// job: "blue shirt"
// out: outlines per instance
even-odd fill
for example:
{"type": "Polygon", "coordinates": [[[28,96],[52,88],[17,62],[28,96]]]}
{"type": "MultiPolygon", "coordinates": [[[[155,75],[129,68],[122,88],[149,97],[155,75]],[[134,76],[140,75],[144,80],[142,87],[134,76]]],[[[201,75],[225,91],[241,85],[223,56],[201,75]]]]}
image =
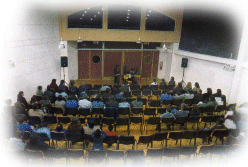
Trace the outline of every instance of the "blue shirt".
{"type": "Polygon", "coordinates": [[[118,93],[120,94],[117,94],[115,98],[118,99],[122,99],[123,98],[123,94],[122,93],[118,93]]]}
{"type": "Polygon", "coordinates": [[[106,136],[106,133],[102,131],[102,136],[101,134],[100,138],[97,139],[97,137],[96,139],[94,133],[91,134],[93,135],[91,135],[93,139],[93,149],[96,149],[103,150],[103,141],[106,136]]]}
{"type": "Polygon", "coordinates": [[[161,94],[161,98],[160,99],[162,104],[162,100],[172,100],[172,96],[170,95],[165,94],[161,94]]]}
{"type": "Polygon", "coordinates": [[[74,100],[68,100],[65,105],[65,107],[76,107],[77,109],[78,105],[78,101],[74,100]]]}
{"type": "Polygon", "coordinates": [[[51,138],[51,133],[49,128],[47,127],[42,127],[37,130],[35,131],[38,133],[43,133],[47,134],[47,136],[50,140],[51,138]]]}
{"type": "Polygon", "coordinates": [[[62,132],[66,135],[67,135],[67,131],[64,129],[60,131],[57,131],[55,128],[54,132],[62,132]]]}
{"type": "Polygon", "coordinates": [[[99,107],[104,107],[104,103],[101,101],[93,101],[92,103],[92,107],[96,107],[94,108],[99,107]]]}
{"type": "Polygon", "coordinates": [[[31,125],[30,125],[26,123],[27,124],[18,124],[17,126],[17,130],[22,131],[28,131],[33,132],[35,131],[31,129],[31,125]]]}
{"type": "Polygon", "coordinates": [[[163,113],[160,117],[162,121],[162,118],[168,118],[173,117],[175,122],[176,119],[174,115],[175,114],[169,113],[164,113],[164,115],[163,113]]]}
{"type": "Polygon", "coordinates": [[[119,109],[120,107],[127,108],[129,107],[129,103],[127,102],[122,102],[118,104],[119,109]]]}

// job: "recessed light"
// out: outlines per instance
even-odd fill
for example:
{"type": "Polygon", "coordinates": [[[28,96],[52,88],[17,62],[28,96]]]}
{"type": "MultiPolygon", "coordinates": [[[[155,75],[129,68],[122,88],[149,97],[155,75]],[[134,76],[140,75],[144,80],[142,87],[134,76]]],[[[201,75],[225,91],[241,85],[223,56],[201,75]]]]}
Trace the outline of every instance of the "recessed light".
{"type": "Polygon", "coordinates": [[[148,11],[151,12],[151,10],[148,11]]]}
{"type": "Polygon", "coordinates": [[[96,15],[93,16],[96,17],[96,15]]]}
{"type": "Polygon", "coordinates": [[[128,11],[130,11],[129,9],[128,11]]]}
{"type": "Polygon", "coordinates": [[[91,8],[86,8],[89,9],[91,8]]]}
{"type": "Polygon", "coordinates": [[[130,15],[128,12],[127,15],[130,15]]]}
{"type": "Polygon", "coordinates": [[[149,16],[149,14],[146,15],[149,16]]]}
{"type": "Polygon", "coordinates": [[[81,15],[84,16],[84,14],[81,15]]]}
{"type": "Polygon", "coordinates": [[[128,21],[127,19],[126,21],[128,21]]]}
{"type": "Polygon", "coordinates": [[[100,14],[100,12],[97,13],[100,14]]]}
{"type": "Polygon", "coordinates": [[[129,16],[126,17],[129,18],[129,16]]]}
{"type": "Polygon", "coordinates": [[[93,20],[93,18],[89,19],[92,20],[93,20]]]}
{"type": "Polygon", "coordinates": [[[82,19],[81,17],[80,19],[82,19]]]}
{"type": "Polygon", "coordinates": [[[102,9],[103,11],[103,8],[102,9]]]}
{"type": "Polygon", "coordinates": [[[87,13],[87,11],[84,11],[84,13],[87,13]]]}

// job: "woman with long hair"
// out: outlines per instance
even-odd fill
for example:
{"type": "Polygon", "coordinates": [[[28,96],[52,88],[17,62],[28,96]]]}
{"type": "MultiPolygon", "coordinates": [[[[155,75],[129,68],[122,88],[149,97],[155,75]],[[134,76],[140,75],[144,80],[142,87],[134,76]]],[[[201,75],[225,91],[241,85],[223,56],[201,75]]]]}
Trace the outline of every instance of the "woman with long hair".
{"type": "Polygon", "coordinates": [[[30,109],[29,108],[28,104],[24,96],[24,92],[22,91],[20,91],[17,96],[17,102],[23,103],[26,109],[30,109]]]}
{"type": "Polygon", "coordinates": [[[80,122],[76,116],[75,116],[71,118],[73,119],[72,120],[69,126],[68,127],[68,131],[67,129],[68,135],[73,134],[71,135],[75,134],[79,134],[80,135],[81,133],[81,137],[79,139],[78,137],[74,138],[71,139],[73,145],[75,142],[81,141],[84,135],[84,130],[80,123],[80,122]]]}

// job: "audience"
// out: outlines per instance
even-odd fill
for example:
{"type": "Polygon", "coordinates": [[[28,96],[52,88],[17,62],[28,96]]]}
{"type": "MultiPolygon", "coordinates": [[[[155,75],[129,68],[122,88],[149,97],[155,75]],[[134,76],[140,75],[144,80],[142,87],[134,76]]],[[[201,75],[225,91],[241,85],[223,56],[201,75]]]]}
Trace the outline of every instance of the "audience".
{"type": "Polygon", "coordinates": [[[38,86],[37,88],[36,95],[38,96],[42,96],[43,95],[42,86],[38,86]]]}
{"type": "Polygon", "coordinates": [[[39,124],[39,129],[38,129],[34,132],[39,133],[43,133],[47,134],[47,136],[50,140],[51,138],[51,132],[49,128],[47,126],[49,125],[45,122],[43,122],[39,124]]]}
{"type": "Polygon", "coordinates": [[[80,101],[79,99],[78,106],[79,104],[79,108],[88,108],[92,109],[92,105],[91,101],[87,100],[87,96],[85,94],[80,101]]]}
{"type": "Polygon", "coordinates": [[[69,136],[69,133],[74,134],[80,134],[82,137],[82,138],[73,138],[72,141],[72,145],[77,142],[80,141],[82,141],[83,136],[84,134],[84,129],[81,125],[80,122],[76,116],[74,116],[73,115],[72,120],[69,126],[68,125],[68,129],[67,131],[69,136]]]}
{"type": "Polygon", "coordinates": [[[65,102],[63,97],[61,96],[63,95],[59,95],[56,101],[55,102],[55,106],[57,107],[61,107],[63,111],[64,112],[65,112],[65,108],[66,102],[65,102]]]}
{"type": "MultiPolygon", "coordinates": [[[[57,88],[60,89],[64,92],[67,92],[68,91],[68,87],[65,85],[65,81],[63,80],[61,80],[60,83],[59,87],[57,88]]],[[[56,90],[56,92],[57,92],[57,91],[56,90]]]]}
{"type": "Polygon", "coordinates": [[[108,89],[112,90],[111,89],[107,84],[108,83],[104,83],[104,84],[100,89],[100,91],[106,91],[108,89]]]}
{"type": "Polygon", "coordinates": [[[56,79],[52,79],[51,84],[49,85],[52,90],[53,88],[54,93],[57,92],[59,87],[58,86],[56,83],[56,79]]]}
{"type": "Polygon", "coordinates": [[[91,135],[93,139],[93,149],[96,150],[103,150],[103,141],[106,136],[106,133],[102,131],[99,129],[95,130],[97,131],[93,131],[95,132],[91,135]]]}
{"type": "Polygon", "coordinates": [[[92,108],[100,107],[104,108],[104,104],[101,100],[100,95],[96,95],[95,98],[95,99],[92,103],[92,108]]]}
{"type": "Polygon", "coordinates": [[[153,83],[152,81],[151,85],[158,85],[158,82],[157,84],[156,79],[153,79],[153,83]]]}
{"type": "Polygon", "coordinates": [[[29,109],[28,103],[27,102],[24,96],[24,92],[22,91],[20,91],[17,96],[17,102],[19,102],[23,104],[24,104],[25,108],[28,109],[29,109]]]}
{"type": "Polygon", "coordinates": [[[31,116],[36,116],[40,117],[42,123],[44,121],[44,117],[46,114],[40,109],[40,105],[36,104],[38,103],[33,103],[32,106],[32,110],[31,108],[28,112],[30,117],[31,116]]]}
{"type": "Polygon", "coordinates": [[[201,90],[198,82],[195,82],[195,87],[193,88],[193,92],[197,92],[202,93],[202,90],[201,90]]]}
{"type": "Polygon", "coordinates": [[[131,108],[135,107],[140,108],[144,107],[143,106],[143,101],[141,101],[141,95],[138,95],[136,99],[137,100],[132,101],[131,104],[131,108]]]}
{"type": "Polygon", "coordinates": [[[25,145],[22,138],[23,138],[23,132],[19,131],[16,131],[15,136],[16,137],[11,137],[8,142],[8,149],[12,152],[17,152],[24,151],[25,147],[25,145]]]}
{"type": "Polygon", "coordinates": [[[67,134],[67,132],[64,128],[63,130],[63,125],[59,123],[54,131],[55,132],[63,132],[66,136],[67,134]]]}

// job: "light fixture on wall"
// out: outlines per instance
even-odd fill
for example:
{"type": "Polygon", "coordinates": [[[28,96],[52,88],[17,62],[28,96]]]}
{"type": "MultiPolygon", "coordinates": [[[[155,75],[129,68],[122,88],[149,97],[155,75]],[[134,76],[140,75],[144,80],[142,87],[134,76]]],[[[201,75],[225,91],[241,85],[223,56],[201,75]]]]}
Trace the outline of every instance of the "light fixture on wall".
{"type": "Polygon", "coordinates": [[[62,21],[60,19],[60,28],[61,32],[61,36],[60,40],[61,38],[60,43],[58,48],[60,49],[64,49],[65,47],[65,46],[62,40],[62,21]]]}
{"type": "Polygon", "coordinates": [[[80,36],[80,28],[79,30],[79,37],[77,41],[78,43],[83,42],[83,41],[80,36]]]}
{"type": "Polygon", "coordinates": [[[161,52],[166,52],[167,50],[166,43],[164,42],[163,44],[162,42],[160,46],[162,47],[157,47],[155,48],[161,52]]]}

